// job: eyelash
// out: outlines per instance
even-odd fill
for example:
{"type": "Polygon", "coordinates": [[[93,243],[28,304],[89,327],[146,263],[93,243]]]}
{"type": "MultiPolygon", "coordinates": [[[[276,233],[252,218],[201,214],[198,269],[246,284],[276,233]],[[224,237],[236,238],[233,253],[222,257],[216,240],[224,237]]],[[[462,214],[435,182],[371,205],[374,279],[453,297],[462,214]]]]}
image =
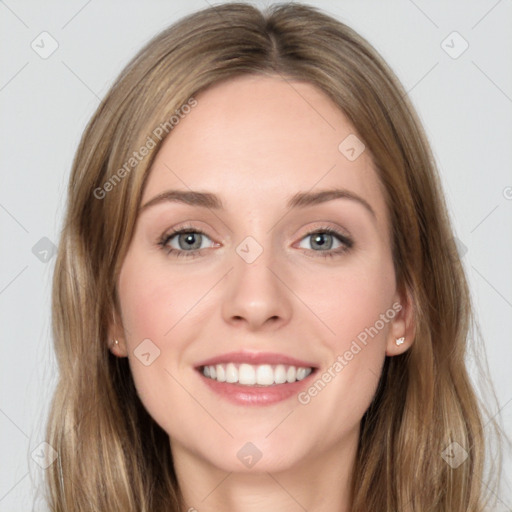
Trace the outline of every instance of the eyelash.
{"type": "MultiPolygon", "coordinates": [[[[174,249],[167,246],[168,242],[177,235],[191,233],[204,235],[209,238],[207,234],[201,230],[193,226],[189,225],[165,234],[158,240],[157,245],[169,255],[176,257],[194,258],[200,256],[204,249],[198,249],[191,251],[187,251],[174,249]]],[[[336,237],[344,246],[334,250],[324,251],[314,251],[312,252],[319,253],[320,257],[329,258],[342,255],[350,250],[354,246],[353,242],[350,238],[327,226],[322,226],[306,234],[303,238],[317,234],[327,234],[336,237]]],[[[309,250],[303,249],[303,252],[307,254],[309,250]]]]}

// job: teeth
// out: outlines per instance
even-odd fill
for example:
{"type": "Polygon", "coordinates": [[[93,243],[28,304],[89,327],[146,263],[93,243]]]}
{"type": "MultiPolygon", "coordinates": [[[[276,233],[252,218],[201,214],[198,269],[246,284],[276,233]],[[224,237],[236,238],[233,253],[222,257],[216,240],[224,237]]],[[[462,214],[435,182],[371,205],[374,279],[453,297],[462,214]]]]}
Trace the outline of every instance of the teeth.
{"type": "Polygon", "coordinates": [[[236,383],[249,386],[269,386],[277,384],[291,383],[305,379],[312,372],[312,368],[278,365],[269,365],[267,364],[259,365],[227,363],[207,366],[203,367],[202,373],[205,377],[210,378],[219,382],[236,383]]]}
{"type": "Polygon", "coordinates": [[[274,380],[276,384],[281,384],[286,382],[287,380],[287,373],[285,368],[284,365],[277,365],[276,369],[274,371],[274,380]]]}
{"type": "Polygon", "coordinates": [[[230,383],[234,383],[238,382],[238,371],[236,367],[233,363],[228,363],[226,367],[226,382],[230,383]]]}
{"type": "Polygon", "coordinates": [[[254,385],[256,382],[256,372],[254,367],[248,364],[240,364],[238,371],[238,383],[245,385],[254,385]]]}
{"type": "Polygon", "coordinates": [[[287,374],[287,382],[290,383],[294,382],[296,379],[296,368],[292,366],[291,365],[288,369],[287,374]]]}
{"type": "MultiPolygon", "coordinates": [[[[306,368],[301,367],[297,369],[296,378],[297,380],[301,380],[305,378],[306,376],[306,368]]],[[[213,378],[216,376],[212,375],[212,379],[213,378]]]]}
{"type": "Polygon", "coordinates": [[[266,386],[274,384],[275,378],[273,368],[269,365],[261,365],[257,367],[256,374],[256,382],[258,385],[262,385],[266,386]]]}
{"type": "Polygon", "coordinates": [[[224,366],[219,364],[214,367],[213,366],[210,368],[215,368],[216,370],[216,380],[218,380],[220,382],[225,382],[226,380],[226,374],[224,366]]]}

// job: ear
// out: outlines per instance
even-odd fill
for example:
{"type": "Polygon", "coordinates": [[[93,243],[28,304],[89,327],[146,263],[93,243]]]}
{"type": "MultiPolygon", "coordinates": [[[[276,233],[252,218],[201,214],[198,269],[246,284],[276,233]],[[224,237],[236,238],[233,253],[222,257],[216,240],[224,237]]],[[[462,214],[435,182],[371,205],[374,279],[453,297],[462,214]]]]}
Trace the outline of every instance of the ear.
{"type": "Polygon", "coordinates": [[[127,357],[128,353],[124,331],[121,316],[114,307],[114,310],[108,332],[109,332],[108,342],[109,350],[117,357],[127,357]]]}
{"type": "Polygon", "coordinates": [[[414,341],[416,331],[415,318],[415,307],[412,295],[408,288],[401,291],[397,291],[393,305],[393,309],[397,313],[391,322],[386,345],[386,356],[395,356],[403,353],[411,347],[414,341]],[[395,341],[400,338],[404,338],[404,342],[399,345],[395,341]]]}

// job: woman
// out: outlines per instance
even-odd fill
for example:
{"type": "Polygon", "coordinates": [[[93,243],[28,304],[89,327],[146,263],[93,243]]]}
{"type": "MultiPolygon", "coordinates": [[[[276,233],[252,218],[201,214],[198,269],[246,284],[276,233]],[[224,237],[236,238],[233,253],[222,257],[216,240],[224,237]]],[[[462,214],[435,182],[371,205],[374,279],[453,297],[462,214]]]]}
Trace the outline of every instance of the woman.
{"type": "Polygon", "coordinates": [[[189,15],[153,39],[123,71],[87,127],[76,155],[68,190],[68,206],[54,275],[53,322],[60,377],[50,416],[47,439],[60,456],[48,470],[50,510],[149,511],[218,510],[457,511],[483,511],[484,420],[463,361],[471,318],[468,287],[457,253],[432,154],[414,110],[397,78],[370,44],[345,25],[309,6],[293,4],[274,6],[265,14],[247,4],[226,4],[189,15]]]}

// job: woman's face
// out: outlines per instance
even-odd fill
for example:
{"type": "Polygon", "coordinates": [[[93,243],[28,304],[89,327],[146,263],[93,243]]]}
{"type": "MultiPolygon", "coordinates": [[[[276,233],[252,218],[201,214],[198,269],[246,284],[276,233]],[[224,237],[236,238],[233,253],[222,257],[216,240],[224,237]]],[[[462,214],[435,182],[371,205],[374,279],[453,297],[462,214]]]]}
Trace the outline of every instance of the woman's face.
{"type": "Polygon", "coordinates": [[[194,460],[228,471],[277,471],[325,460],[332,454],[354,455],[360,420],[373,398],[386,354],[392,356],[408,349],[408,342],[396,347],[395,338],[408,335],[405,312],[409,310],[397,291],[391,252],[390,228],[383,193],[370,157],[345,116],[323,93],[310,84],[267,77],[246,76],[218,84],[196,96],[198,104],[173,130],[156,157],[144,193],[136,230],[121,270],[118,286],[123,332],[116,333],[121,345],[113,350],[119,356],[127,355],[140,398],[152,417],[169,435],[175,460],[194,460]],[[172,235],[173,231],[185,228],[189,233],[172,235]]]}

